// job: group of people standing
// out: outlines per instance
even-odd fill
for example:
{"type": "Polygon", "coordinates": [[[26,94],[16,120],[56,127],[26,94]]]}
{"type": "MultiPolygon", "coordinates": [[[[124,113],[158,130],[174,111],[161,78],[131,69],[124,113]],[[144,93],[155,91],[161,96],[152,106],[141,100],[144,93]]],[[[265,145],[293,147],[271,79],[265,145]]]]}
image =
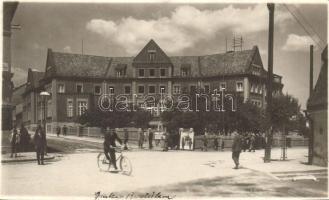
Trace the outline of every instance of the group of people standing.
{"type": "Polygon", "coordinates": [[[27,151],[29,147],[30,139],[31,139],[27,129],[23,126],[25,125],[21,125],[21,127],[19,131],[18,131],[16,126],[14,127],[10,137],[11,150],[11,154],[10,157],[17,157],[17,153],[19,152],[23,152],[27,151]]]}
{"type": "MultiPolygon", "coordinates": [[[[11,153],[10,157],[17,157],[17,153],[20,152],[25,152],[29,150],[31,137],[24,125],[20,125],[22,126],[18,132],[16,125],[13,129],[10,138],[11,149],[11,153]]],[[[46,135],[41,125],[38,125],[38,126],[33,137],[33,140],[34,148],[36,152],[37,161],[39,165],[43,165],[44,163],[44,155],[47,154],[47,144],[46,135]]]]}
{"type": "MultiPolygon", "coordinates": [[[[56,132],[58,138],[61,133],[61,128],[62,127],[58,126],[57,125],[56,132]]],[[[66,136],[67,134],[67,128],[65,124],[62,128],[63,130],[63,136],[66,136]]]]}
{"type": "Polygon", "coordinates": [[[143,129],[141,127],[138,131],[138,144],[139,148],[143,149],[143,145],[146,139],[146,136],[147,138],[148,136],[149,149],[153,149],[153,144],[154,134],[151,128],[149,128],[147,132],[148,132],[147,136],[146,135],[143,129]]]}

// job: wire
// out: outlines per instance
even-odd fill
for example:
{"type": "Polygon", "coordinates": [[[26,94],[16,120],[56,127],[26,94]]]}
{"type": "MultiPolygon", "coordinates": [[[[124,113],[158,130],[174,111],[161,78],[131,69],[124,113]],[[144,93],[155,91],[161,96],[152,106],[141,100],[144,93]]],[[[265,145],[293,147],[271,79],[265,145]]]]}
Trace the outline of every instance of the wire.
{"type": "Polygon", "coordinates": [[[321,49],[323,48],[321,44],[315,40],[309,32],[299,20],[295,14],[291,12],[287,5],[285,4],[283,4],[290,13],[295,19],[304,30],[309,36],[320,48],[321,49]]]}
{"type": "Polygon", "coordinates": [[[314,29],[312,26],[306,19],[296,6],[292,5],[302,18],[307,24],[315,34],[321,42],[325,44],[325,42],[324,41],[314,29]]]}

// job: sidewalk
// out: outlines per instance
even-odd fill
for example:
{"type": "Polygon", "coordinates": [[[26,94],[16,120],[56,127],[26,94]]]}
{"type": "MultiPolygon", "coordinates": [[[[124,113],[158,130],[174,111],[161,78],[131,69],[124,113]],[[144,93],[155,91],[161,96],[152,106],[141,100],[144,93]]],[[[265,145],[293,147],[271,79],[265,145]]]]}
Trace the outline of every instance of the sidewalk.
{"type": "MultiPolygon", "coordinates": [[[[34,152],[19,152],[21,153],[17,153],[17,157],[10,157],[10,153],[4,154],[1,155],[1,163],[9,163],[20,162],[24,162],[37,161],[36,157],[36,153],[34,152]]],[[[55,155],[53,154],[49,154],[48,152],[48,154],[44,156],[44,160],[50,160],[55,158],[55,155]]]]}

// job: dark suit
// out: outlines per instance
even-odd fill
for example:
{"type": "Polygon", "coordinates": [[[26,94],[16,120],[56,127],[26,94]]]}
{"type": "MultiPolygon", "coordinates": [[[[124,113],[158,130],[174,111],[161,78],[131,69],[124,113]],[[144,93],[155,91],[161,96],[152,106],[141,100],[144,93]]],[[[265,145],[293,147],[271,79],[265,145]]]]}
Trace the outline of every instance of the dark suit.
{"type": "Polygon", "coordinates": [[[239,158],[242,148],[242,139],[241,135],[236,135],[233,140],[232,149],[232,158],[236,166],[236,168],[238,168],[239,162],[239,158]]]}
{"type": "Polygon", "coordinates": [[[36,153],[38,164],[44,164],[44,156],[46,140],[45,134],[40,130],[37,129],[35,134],[33,138],[34,143],[35,147],[36,153]]]}
{"type": "Polygon", "coordinates": [[[116,160],[115,149],[114,149],[116,146],[115,141],[117,140],[121,145],[122,143],[122,142],[120,138],[119,138],[115,132],[111,132],[113,133],[106,133],[104,139],[104,150],[105,156],[106,156],[108,160],[110,160],[116,170],[117,168],[116,164],[116,160]]]}
{"type": "Polygon", "coordinates": [[[153,147],[152,143],[153,137],[153,133],[151,130],[149,133],[149,149],[152,149],[153,147]]]}

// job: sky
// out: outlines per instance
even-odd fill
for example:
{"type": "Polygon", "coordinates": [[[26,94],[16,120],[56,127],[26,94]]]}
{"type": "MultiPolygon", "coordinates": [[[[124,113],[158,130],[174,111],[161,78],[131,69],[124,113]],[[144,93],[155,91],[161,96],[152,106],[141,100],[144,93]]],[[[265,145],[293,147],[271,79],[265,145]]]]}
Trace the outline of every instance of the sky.
{"type": "MultiPolygon", "coordinates": [[[[264,66],[267,70],[268,22],[268,10],[266,4],[225,4],[221,3],[202,4],[154,3],[122,3],[19,3],[12,23],[21,25],[21,30],[13,30],[12,39],[12,70],[14,74],[13,80],[16,87],[26,81],[28,67],[43,72],[45,67],[47,48],[60,52],[81,53],[83,48],[84,54],[107,56],[136,56],[145,44],[152,38],[169,55],[205,55],[225,52],[227,40],[228,51],[232,49],[232,37],[243,37],[243,49],[251,49],[254,45],[258,45],[264,66]]],[[[274,73],[283,76],[283,93],[288,93],[298,98],[301,105],[305,108],[309,90],[309,44],[316,45],[314,56],[314,86],[317,79],[321,63],[320,53],[327,43],[327,4],[276,4],[275,10],[274,43],[274,73]],[[300,23],[291,14],[288,9],[295,15],[300,23]],[[300,24],[305,25],[307,33],[300,24]]]]}

